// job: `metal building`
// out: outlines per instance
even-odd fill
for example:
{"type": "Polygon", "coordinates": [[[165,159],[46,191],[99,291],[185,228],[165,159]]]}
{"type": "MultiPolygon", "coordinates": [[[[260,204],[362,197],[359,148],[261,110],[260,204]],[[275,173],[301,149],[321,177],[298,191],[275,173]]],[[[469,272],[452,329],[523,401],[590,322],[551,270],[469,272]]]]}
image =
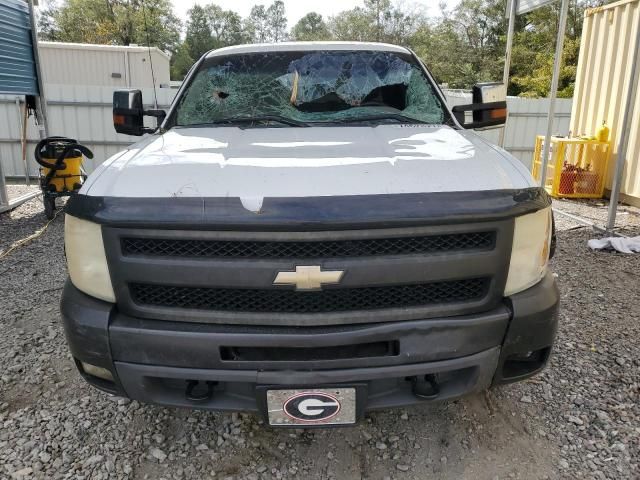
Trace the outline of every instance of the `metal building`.
{"type": "Polygon", "coordinates": [[[45,84],[61,85],[148,88],[153,87],[150,57],[152,61],[156,87],[170,88],[170,56],[155,47],[150,48],[139,46],[126,46],[83,44],[55,42],[39,42],[40,62],[45,84]]]}
{"type": "Polygon", "coordinates": [[[0,0],[0,50],[1,54],[0,61],[0,90],[4,93],[12,93],[38,95],[39,91],[36,68],[36,62],[34,58],[29,5],[25,2],[14,0],[0,0]]]}
{"type": "MultiPolygon", "coordinates": [[[[634,40],[640,27],[640,0],[624,0],[607,5],[587,10],[583,29],[570,128],[574,135],[593,135],[604,120],[611,129],[611,139],[614,145],[614,161],[610,162],[607,188],[611,189],[616,157],[622,131],[622,125],[630,82],[639,82],[639,78],[632,78],[632,67],[636,53],[634,40]]],[[[629,128],[627,159],[621,183],[621,199],[628,203],[640,205],[640,93],[631,107],[634,113],[629,128]]]]}

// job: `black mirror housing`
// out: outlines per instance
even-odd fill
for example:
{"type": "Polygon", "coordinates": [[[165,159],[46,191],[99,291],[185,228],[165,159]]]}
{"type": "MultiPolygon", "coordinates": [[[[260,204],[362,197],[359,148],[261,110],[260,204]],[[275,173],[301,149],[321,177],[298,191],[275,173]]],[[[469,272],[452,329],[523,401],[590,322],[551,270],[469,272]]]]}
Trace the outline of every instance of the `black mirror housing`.
{"type": "Polygon", "coordinates": [[[113,94],[113,122],[116,132],[129,135],[140,136],[144,134],[144,123],[143,119],[144,115],[142,96],[141,90],[116,90],[113,94]]]}
{"type": "Polygon", "coordinates": [[[475,84],[472,90],[472,104],[454,106],[452,110],[459,123],[466,129],[482,129],[496,127],[505,124],[507,119],[506,86],[502,83],[494,82],[475,84]],[[466,112],[472,112],[472,122],[466,122],[465,116],[466,112]]]}
{"type": "Polygon", "coordinates": [[[144,115],[157,117],[158,126],[163,121],[166,114],[163,110],[151,110],[145,111],[143,106],[142,91],[135,89],[128,89],[124,90],[115,90],[113,96],[113,122],[116,132],[128,135],[141,136],[146,133],[152,133],[155,129],[144,128],[144,115]]]}

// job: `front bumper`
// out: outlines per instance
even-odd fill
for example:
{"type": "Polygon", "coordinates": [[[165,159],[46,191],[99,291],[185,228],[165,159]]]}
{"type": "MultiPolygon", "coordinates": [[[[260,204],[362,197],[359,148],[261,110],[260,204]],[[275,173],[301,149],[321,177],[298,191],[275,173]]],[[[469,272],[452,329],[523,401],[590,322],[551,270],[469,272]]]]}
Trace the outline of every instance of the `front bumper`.
{"type": "Polygon", "coordinates": [[[480,314],[378,324],[325,327],[257,327],[201,324],[137,319],[120,314],[114,305],[86,296],[67,281],[61,303],[62,317],[69,346],[81,373],[89,383],[107,392],[150,403],[182,407],[221,410],[263,411],[262,393],[265,385],[280,388],[332,385],[360,385],[366,394],[359,411],[408,405],[427,401],[415,395],[412,380],[434,373],[438,379],[439,393],[433,400],[449,399],[498,384],[522,380],[539,372],[547,363],[556,332],[559,296],[554,277],[549,273],[537,286],[506,299],[500,308],[480,314]],[[190,399],[185,393],[186,382],[197,380],[214,385],[213,394],[203,400],[190,399]],[[82,362],[111,371],[114,381],[106,381],[85,373],[82,362]]]}

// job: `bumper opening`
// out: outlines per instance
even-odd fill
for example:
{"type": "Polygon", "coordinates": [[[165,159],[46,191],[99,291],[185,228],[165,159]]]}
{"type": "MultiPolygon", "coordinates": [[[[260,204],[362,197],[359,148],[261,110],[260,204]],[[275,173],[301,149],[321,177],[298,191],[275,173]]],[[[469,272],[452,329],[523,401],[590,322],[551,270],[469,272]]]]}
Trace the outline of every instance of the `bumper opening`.
{"type": "Polygon", "coordinates": [[[311,347],[274,347],[242,346],[238,347],[224,346],[220,347],[220,354],[221,360],[230,362],[237,361],[257,362],[272,361],[307,361],[342,360],[379,357],[391,357],[399,355],[400,346],[398,340],[346,345],[311,347]]]}
{"type": "Polygon", "coordinates": [[[551,347],[547,347],[541,349],[508,356],[504,363],[502,371],[502,377],[504,381],[514,381],[522,378],[531,376],[544,368],[550,356],[551,347]]]}

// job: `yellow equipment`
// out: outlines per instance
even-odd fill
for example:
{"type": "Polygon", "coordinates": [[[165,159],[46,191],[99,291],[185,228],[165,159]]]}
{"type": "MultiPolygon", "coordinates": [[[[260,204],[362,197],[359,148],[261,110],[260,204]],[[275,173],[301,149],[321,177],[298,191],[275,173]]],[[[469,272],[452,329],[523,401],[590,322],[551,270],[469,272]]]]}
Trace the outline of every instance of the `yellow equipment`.
{"type": "MultiPolygon", "coordinates": [[[[65,168],[56,171],[54,168],[43,167],[42,172],[45,177],[49,176],[53,172],[51,178],[48,183],[49,189],[59,193],[67,191],[78,190],[82,184],[81,167],[83,159],[82,155],[78,156],[69,156],[65,157],[64,162],[65,168]]],[[[55,167],[56,159],[44,157],[42,162],[55,167]]]]}
{"type": "Polygon", "coordinates": [[[82,169],[83,155],[89,158],[93,158],[93,153],[85,146],[78,144],[76,140],[63,137],[50,137],[40,141],[35,150],[35,159],[41,167],[40,172],[40,185],[43,192],[43,200],[47,217],[52,219],[55,209],[55,199],[59,196],[67,196],[79,191],[86,177],[82,169]]]}
{"type": "Polygon", "coordinates": [[[606,124],[607,123],[603,121],[603,123],[598,129],[596,133],[596,139],[600,142],[608,142],[609,140],[610,129],[609,128],[606,124]]]}
{"type": "MultiPolygon", "coordinates": [[[[569,198],[603,198],[608,163],[611,155],[611,143],[607,141],[600,141],[596,138],[577,138],[551,137],[550,158],[545,179],[545,188],[552,197],[569,198]]],[[[544,142],[544,136],[537,136],[536,141],[533,162],[533,177],[540,182],[541,174],[542,154],[544,142]]],[[[604,138],[604,133],[599,130],[598,134],[604,138]]],[[[605,124],[607,139],[608,137],[608,129],[605,124]]]]}

